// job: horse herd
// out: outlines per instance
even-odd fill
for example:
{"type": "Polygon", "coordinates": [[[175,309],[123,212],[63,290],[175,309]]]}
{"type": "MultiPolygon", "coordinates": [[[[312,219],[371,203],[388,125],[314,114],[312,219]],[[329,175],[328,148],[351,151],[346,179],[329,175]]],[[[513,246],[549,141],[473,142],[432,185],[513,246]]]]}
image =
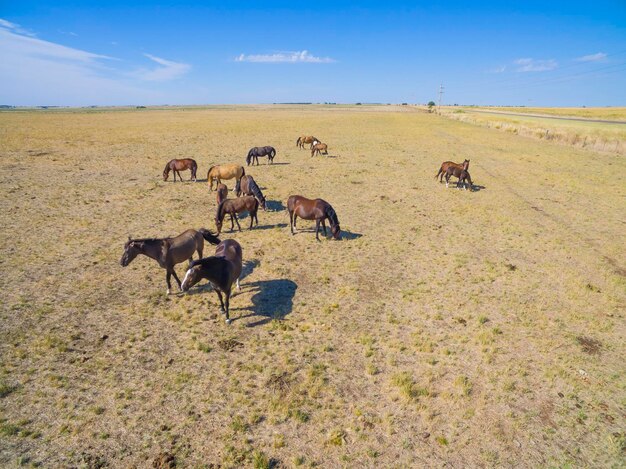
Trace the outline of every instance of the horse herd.
{"type": "MultiPolygon", "coordinates": [[[[173,276],[181,291],[186,291],[204,278],[211,283],[219,298],[221,311],[225,314],[226,323],[230,325],[229,306],[233,283],[240,290],[239,280],[242,270],[243,252],[239,243],[233,239],[221,240],[208,229],[189,229],[174,237],[127,239],[120,263],[123,267],[128,266],[140,253],[154,260],[166,271],[167,294],[171,294],[171,277],[173,276]],[[189,259],[189,265],[182,283],[176,273],[174,266],[189,259]],[[215,255],[203,259],[204,241],[217,245],[215,255]],[[197,252],[199,259],[193,260],[193,254],[197,252]]],[[[248,211],[250,218],[249,230],[258,224],[258,207],[267,210],[266,199],[259,186],[251,175],[246,175],[244,167],[237,164],[223,164],[213,166],[208,170],[207,177],[210,193],[214,186],[217,194],[217,207],[215,217],[217,236],[221,233],[225,217],[229,214],[232,232],[235,224],[242,231],[236,214],[248,211]],[[236,198],[228,198],[228,187],[221,181],[235,179],[236,198]]],[[[299,195],[291,195],[287,201],[291,234],[295,234],[297,217],[316,221],[316,238],[319,242],[320,224],[326,236],[326,220],[329,221],[331,234],[334,239],[341,239],[341,232],[337,214],[329,203],[321,199],[309,199],[299,195]]],[[[171,172],[182,181],[180,171],[191,170],[191,181],[197,181],[197,162],[191,158],[170,160],[163,170],[163,180],[167,181],[171,172]]],[[[247,165],[259,164],[258,158],[268,156],[268,164],[272,164],[277,152],[272,146],[250,148],[246,158],[247,165]]],[[[322,153],[327,154],[327,146],[314,137],[308,136],[297,139],[297,146],[304,149],[304,143],[310,143],[311,155],[322,153]]]]}
{"type": "MultiPolygon", "coordinates": [[[[216,235],[207,229],[189,229],[174,237],[127,239],[120,264],[125,267],[140,254],[156,260],[166,271],[167,294],[171,294],[171,277],[173,276],[181,291],[186,291],[204,278],[212,284],[219,298],[221,311],[225,314],[226,323],[230,325],[229,306],[233,283],[240,290],[239,281],[242,270],[243,255],[241,245],[233,239],[221,240],[216,236],[221,234],[225,217],[229,214],[232,232],[235,224],[241,230],[237,214],[247,211],[250,217],[249,229],[258,224],[258,209],[267,210],[266,199],[259,186],[251,175],[246,175],[244,167],[237,164],[223,164],[210,167],[207,176],[210,193],[215,183],[217,207],[215,217],[216,235]],[[174,266],[189,259],[189,265],[182,283],[174,270],[174,266]],[[215,255],[203,259],[204,241],[217,245],[215,255]],[[235,179],[235,198],[228,198],[228,187],[221,181],[235,179]],[[193,254],[197,252],[199,259],[193,260],[193,254]]],[[[309,199],[299,195],[291,195],[287,201],[291,235],[296,234],[296,221],[298,217],[316,222],[315,235],[319,242],[320,225],[327,236],[326,221],[328,219],[332,239],[341,240],[341,230],[337,214],[329,203],[321,199],[309,199]]],[[[458,178],[457,187],[473,190],[473,184],[468,170],[470,161],[466,159],[463,163],[443,162],[435,178],[441,183],[445,177],[447,187],[452,176],[458,178]]],[[[163,180],[167,182],[170,171],[182,181],[181,170],[191,170],[191,180],[197,181],[197,164],[194,159],[182,159],[174,159],[168,162],[163,172],[163,180]]],[[[268,164],[272,164],[277,152],[272,146],[250,148],[246,158],[247,165],[258,163],[258,157],[268,156],[268,164]]],[[[301,136],[296,141],[297,148],[304,149],[305,144],[310,144],[311,156],[322,153],[327,154],[327,146],[314,136],[301,136]]]]}

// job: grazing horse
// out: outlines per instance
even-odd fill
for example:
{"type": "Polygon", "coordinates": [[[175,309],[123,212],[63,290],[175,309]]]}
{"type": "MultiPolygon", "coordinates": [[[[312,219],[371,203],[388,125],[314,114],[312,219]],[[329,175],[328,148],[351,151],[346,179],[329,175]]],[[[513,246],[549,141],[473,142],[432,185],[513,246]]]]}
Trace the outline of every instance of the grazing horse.
{"type": "Polygon", "coordinates": [[[314,144],[311,149],[311,155],[312,157],[316,154],[324,153],[322,154],[327,155],[328,155],[328,149],[327,144],[318,142],[319,143],[314,144]]]}
{"type": "Polygon", "coordinates": [[[167,294],[169,295],[171,291],[171,286],[170,279],[172,274],[180,288],[181,283],[174,269],[174,265],[178,264],[188,259],[191,261],[193,253],[197,251],[200,259],[202,256],[205,239],[212,244],[217,244],[221,241],[208,230],[202,228],[198,230],[190,229],[175,237],[159,239],[158,238],[136,239],[129,238],[124,247],[124,253],[119,263],[124,267],[128,266],[135,258],[139,254],[143,254],[157,261],[162,268],[166,269],[167,294]]]}
{"type": "Polygon", "coordinates": [[[222,183],[220,183],[217,187],[217,204],[219,205],[222,201],[226,199],[228,195],[228,189],[226,185],[222,183]]]}
{"type": "Polygon", "coordinates": [[[239,279],[242,269],[242,248],[235,240],[229,239],[222,242],[217,246],[215,256],[210,257],[198,260],[192,261],[187,271],[181,286],[182,291],[186,291],[201,280],[202,278],[206,278],[213,286],[220,300],[221,310],[226,316],[225,322],[230,325],[229,310],[229,303],[232,289],[232,285],[236,282],[237,289],[240,290],[239,279]],[[225,302],[223,299],[223,294],[225,297],[225,302]]]}
{"type": "Polygon", "coordinates": [[[221,234],[222,225],[226,214],[230,214],[231,224],[231,232],[234,228],[234,222],[236,222],[240,232],[241,228],[237,218],[237,214],[247,210],[250,215],[250,225],[249,229],[252,229],[255,220],[258,227],[258,217],[257,215],[259,203],[254,197],[249,196],[245,196],[234,199],[226,199],[219,205],[216,212],[215,221],[217,230],[217,234],[221,234]]]}
{"type": "Polygon", "coordinates": [[[225,164],[221,165],[212,166],[208,171],[207,178],[210,187],[210,191],[214,190],[213,189],[213,182],[216,181],[217,182],[216,187],[221,183],[221,180],[228,180],[234,178],[238,182],[245,173],[243,166],[236,164],[225,164]]]}
{"type": "Polygon", "coordinates": [[[439,182],[442,183],[448,167],[456,167],[467,171],[469,167],[470,160],[465,159],[463,163],[461,164],[448,161],[442,163],[438,173],[435,177],[436,180],[439,176],[439,182]]]}
{"type": "Polygon", "coordinates": [[[446,187],[448,187],[449,180],[452,175],[458,178],[457,185],[457,189],[460,188],[461,183],[466,191],[467,189],[466,184],[469,183],[470,191],[473,191],[473,185],[470,174],[467,170],[463,169],[458,169],[460,168],[450,166],[446,171],[445,180],[446,178],[446,187]]]}
{"type": "Polygon", "coordinates": [[[268,164],[274,163],[272,162],[276,154],[276,150],[270,146],[266,146],[262,147],[254,147],[249,150],[246,160],[248,166],[255,161],[258,166],[259,162],[258,158],[261,157],[268,156],[268,164]]]}
{"type": "Polygon", "coordinates": [[[246,175],[241,178],[240,183],[238,187],[237,196],[238,198],[242,193],[245,195],[254,196],[259,203],[261,207],[264,211],[267,211],[266,202],[265,197],[256,183],[252,176],[246,175]]]}
{"type": "Polygon", "coordinates": [[[174,177],[174,182],[176,182],[176,174],[178,174],[180,180],[182,181],[182,177],[179,171],[184,170],[191,169],[191,176],[190,180],[196,181],[197,164],[195,160],[188,158],[184,159],[173,159],[168,162],[163,172],[163,180],[167,181],[170,171],[173,171],[174,177]]]}
{"type": "Polygon", "coordinates": [[[293,195],[288,198],[287,204],[290,220],[291,235],[295,234],[296,224],[296,218],[299,217],[303,219],[316,221],[316,238],[319,242],[319,229],[321,223],[326,237],[326,230],[325,219],[329,220],[332,235],[336,239],[341,239],[341,235],[339,221],[336,213],[329,203],[321,199],[316,199],[312,200],[298,195],[293,195]]]}
{"type": "Polygon", "coordinates": [[[301,149],[304,149],[304,145],[306,144],[310,144],[311,149],[315,141],[320,142],[318,141],[320,140],[313,136],[302,136],[297,139],[296,145],[301,149]]]}

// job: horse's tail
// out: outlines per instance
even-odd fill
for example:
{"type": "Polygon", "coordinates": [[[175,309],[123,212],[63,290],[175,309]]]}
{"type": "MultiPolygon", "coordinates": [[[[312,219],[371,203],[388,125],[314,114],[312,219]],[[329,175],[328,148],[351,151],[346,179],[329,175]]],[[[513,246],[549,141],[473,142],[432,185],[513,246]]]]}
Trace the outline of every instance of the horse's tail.
{"type": "Polygon", "coordinates": [[[301,136],[300,138],[299,136],[296,142],[296,146],[299,146],[301,140],[301,136]]]}
{"type": "Polygon", "coordinates": [[[245,176],[246,175],[245,171],[245,167],[244,169],[243,166],[241,167],[242,171],[241,177],[245,176]]]}
{"type": "MultiPolygon", "coordinates": [[[[236,180],[235,188],[234,190],[237,196],[238,198],[241,192],[241,178],[236,180]]],[[[242,177],[243,179],[243,176],[242,177]]]]}
{"type": "Polygon", "coordinates": [[[221,241],[217,236],[213,235],[211,231],[207,229],[203,228],[201,228],[197,231],[203,236],[204,239],[212,244],[216,245],[220,243],[221,241]]]}
{"type": "Polygon", "coordinates": [[[211,173],[216,166],[215,165],[210,167],[207,173],[207,178],[210,184],[211,181],[211,178],[210,177],[211,173]]]}

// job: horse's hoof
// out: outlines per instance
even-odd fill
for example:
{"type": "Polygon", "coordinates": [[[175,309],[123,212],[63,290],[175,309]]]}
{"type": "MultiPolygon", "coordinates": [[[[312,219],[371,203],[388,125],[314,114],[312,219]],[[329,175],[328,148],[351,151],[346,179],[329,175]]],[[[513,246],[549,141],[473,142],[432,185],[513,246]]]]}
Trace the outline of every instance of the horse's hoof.
{"type": "Polygon", "coordinates": [[[170,289],[167,289],[166,291],[166,295],[170,295],[171,293],[170,289]]]}
{"type": "Polygon", "coordinates": [[[225,323],[227,324],[231,324],[231,319],[225,319],[225,323]]]}

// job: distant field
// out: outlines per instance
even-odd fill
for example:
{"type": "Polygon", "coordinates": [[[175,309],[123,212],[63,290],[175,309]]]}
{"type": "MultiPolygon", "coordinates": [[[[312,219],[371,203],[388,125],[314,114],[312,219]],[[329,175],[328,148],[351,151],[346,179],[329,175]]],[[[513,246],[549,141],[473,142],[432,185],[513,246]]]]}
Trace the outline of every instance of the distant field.
{"type": "Polygon", "coordinates": [[[546,108],[524,107],[493,107],[479,107],[476,109],[522,113],[539,114],[559,116],[595,119],[618,120],[626,121],[626,107],[610,107],[588,108],[546,108]]]}
{"type": "Polygon", "coordinates": [[[523,136],[591,150],[626,155],[626,124],[560,119],[555,119],[551,117],[541,117],[540,115],[579,119],[583,118],[621,120],[626,113],[625,108],[589,109],[521,108],[483,108],[448,106],[441,109],[442,115],[450,118],[523,136]],[[512,113],[521,115],[511,115],[506,113],[512,113]],[[522,114],[533,114],[527,116],[522,114]],[[590,110],[590,114],[585,113],[590,110]]]}
{"type": "Polygon", "coordinates": [[[626,159],[613,153],[559,145],[420,112],[411,106],[242,106],[92,111],[0,112],[0,235],[0,272],[4,281],[0,307],[0,466],[83,467],[147,467],[175,459],[180,467],[551,467],[621,467],[626,455],[626,321],[626,269],[624,233],[626,226],[626,159]],[[204,287],[166,297],[164,271],[153,261],[140,256],[127,269],[118,265],[126,238],[174,235],[194,226],[214,229],[215,193],[208,193],[207,182],[162,182],[163,165],[173,157],[195,157],[201,180],[212,163],[243,162],[249,146],[272,145],[278,149],[275,165],[246,168],[263,189],[272,211],[259,213],[260,228],[222,235],[242,243],[245,263],[242,291],[231,299],[231,326],[220,317],[215,293],[204,287]],[[315,242],[312,222],[299,221],[299,234],[289,235],[286,197],[297,194],[327,199],[337,211],[345,240],[315,242]],[[469,159],[476,192],[447,189],[433,179],[441,161],[469,159]],[[294,144],[299,135],[311,133],[329,144],[330,156],[313,158],[294,144]]]}

